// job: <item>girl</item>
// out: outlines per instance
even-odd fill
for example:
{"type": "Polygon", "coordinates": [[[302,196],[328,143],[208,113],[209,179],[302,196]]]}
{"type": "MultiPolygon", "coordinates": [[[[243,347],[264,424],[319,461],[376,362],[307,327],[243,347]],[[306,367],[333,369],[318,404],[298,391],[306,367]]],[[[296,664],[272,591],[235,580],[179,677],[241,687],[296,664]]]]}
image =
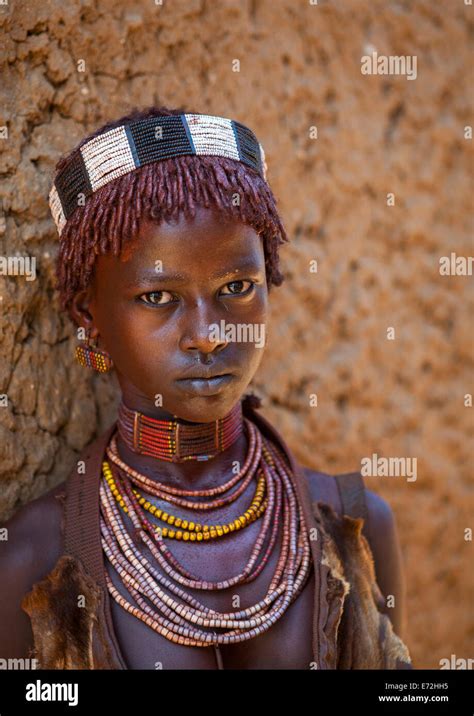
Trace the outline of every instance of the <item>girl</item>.
{"type": "Polygon", "coordinates": [[[331,477],[298,465],[281,435],[258,411],[260,401],[246,390],[262,359],[269,293],[284,280],[279,270],[278,247],[287,239],[268,183],[263,148],[249,128],[230,119],[154,107],[112,121],[85,139],[58,163],[49,202],[60,237],[57,270],[60,304],[79,328],[77,358],[82,365],[103,372],[114,369],[122,392],[116,422],[83,452],[66,482],[20,510],[8,524],[8,546],[1,551],[1,622],[7,625],[0,644],[1,657],[34,656],[42,668],[202,669],[263,668],[314,669],[411,668],[409,653],[401,639],[404,595],[399,546],[392,512],[385,501],[365,489],[359,473],[331,477]]]}

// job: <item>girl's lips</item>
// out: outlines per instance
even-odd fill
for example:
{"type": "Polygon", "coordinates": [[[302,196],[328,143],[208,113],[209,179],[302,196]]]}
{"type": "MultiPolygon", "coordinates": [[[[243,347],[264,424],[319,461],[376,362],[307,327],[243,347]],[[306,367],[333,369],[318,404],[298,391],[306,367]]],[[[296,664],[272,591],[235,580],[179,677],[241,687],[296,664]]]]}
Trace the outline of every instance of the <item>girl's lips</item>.
{"type": "Polygon", "coordinates": [[[218,394],[220,392],[236,377],[231,374],[226,374],[206,379],[197,378],[177,379],[176,383],[184,392],[207,396],[218,394]]]}

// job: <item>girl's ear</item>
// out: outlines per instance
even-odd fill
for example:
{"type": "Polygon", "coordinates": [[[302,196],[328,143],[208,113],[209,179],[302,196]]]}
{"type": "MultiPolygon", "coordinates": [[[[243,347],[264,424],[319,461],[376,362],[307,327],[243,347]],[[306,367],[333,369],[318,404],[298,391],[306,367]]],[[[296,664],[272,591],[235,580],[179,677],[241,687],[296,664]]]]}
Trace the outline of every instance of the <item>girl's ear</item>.
{"type": "Polygon", "coordinates": [[[87,288],[77,292],[71,302],[70,309],[70,314],[77,326],[85,329],[86,333],[89,332],[90,338],[96,338],[98,335],[98,330],[94,325],[94,320],[92,315],[90,312],[90,306],[92,298],[92,287],[88,286],[87,288]]]}

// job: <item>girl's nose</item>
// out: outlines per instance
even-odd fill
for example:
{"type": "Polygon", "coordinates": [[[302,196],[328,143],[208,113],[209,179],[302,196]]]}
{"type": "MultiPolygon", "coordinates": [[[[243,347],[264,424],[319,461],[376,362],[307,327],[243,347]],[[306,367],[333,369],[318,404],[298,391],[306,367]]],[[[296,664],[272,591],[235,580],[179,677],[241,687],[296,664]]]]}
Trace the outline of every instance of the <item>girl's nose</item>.
{"type": "Polygon", "coordinates": [[[196,350],[203,353],[209,353],[220,350],[227,345],[228,342],[221,324],[222,317],[217,310],[213,309],[207,304],[202,303],[189,310],[185,320],[182,325],[182,333],[180,341],[180,346],[183,351],[196,350]]]}

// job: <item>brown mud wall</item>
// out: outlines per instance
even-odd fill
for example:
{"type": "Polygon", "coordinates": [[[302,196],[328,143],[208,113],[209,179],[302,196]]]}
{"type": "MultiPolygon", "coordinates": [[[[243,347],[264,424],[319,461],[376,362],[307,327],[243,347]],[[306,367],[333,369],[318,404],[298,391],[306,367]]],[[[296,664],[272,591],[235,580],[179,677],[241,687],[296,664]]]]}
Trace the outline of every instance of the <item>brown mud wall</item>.
{"type": "Polygon", "coordinates": [[[264,399],[264,413],[280,428],[302,462],[328,473],[359,470],[362,457],[371,455],[417,457],[417,481],[400,477],[369,477],[365,483],[390,501],[399,526],[408,582],[408,643],[417,667],[439,668],[440,658],[473,656],[472,542],[465,540],[466,528],[473,527],[472,450],[472,408],[465,405],[465,395],[472,393],[472,277],[439,275],[439,257],[472,254],[472,140],[465,139],[465,127],[472,124],[472,7],[456,0],[310,2],[164,0],[162,7],[150,1],[11,2],[0,7],[2,83],[0,125],[8,127],[1,140],[0,254],[36,256],[37,280],[0,276],[0,394],[8,394],[8,405],[0,410],[0,508],[3,519],[65,478],[79,450],[112,421],[118,396],[114,377],[94,377],[73,362],[76,339],[70,322],[59,314],[53,288],[56,236],[47,201],[54,163],[88,131],[135,106],[162,103],[235,118],[252,127],[265,148],[271,183],[292,241],[281,253],[287,282],[273,293],[268,348],[253,387],[264,399]],[[361,74],[361,56],[375,51],[380,55],[417,56],[417,77],[361,74]],[[310,395],[317,394],[318,407],[310,407],[310,395]],[[317,127],[318,139],[310,138],[310,127],[317,127]]]}

